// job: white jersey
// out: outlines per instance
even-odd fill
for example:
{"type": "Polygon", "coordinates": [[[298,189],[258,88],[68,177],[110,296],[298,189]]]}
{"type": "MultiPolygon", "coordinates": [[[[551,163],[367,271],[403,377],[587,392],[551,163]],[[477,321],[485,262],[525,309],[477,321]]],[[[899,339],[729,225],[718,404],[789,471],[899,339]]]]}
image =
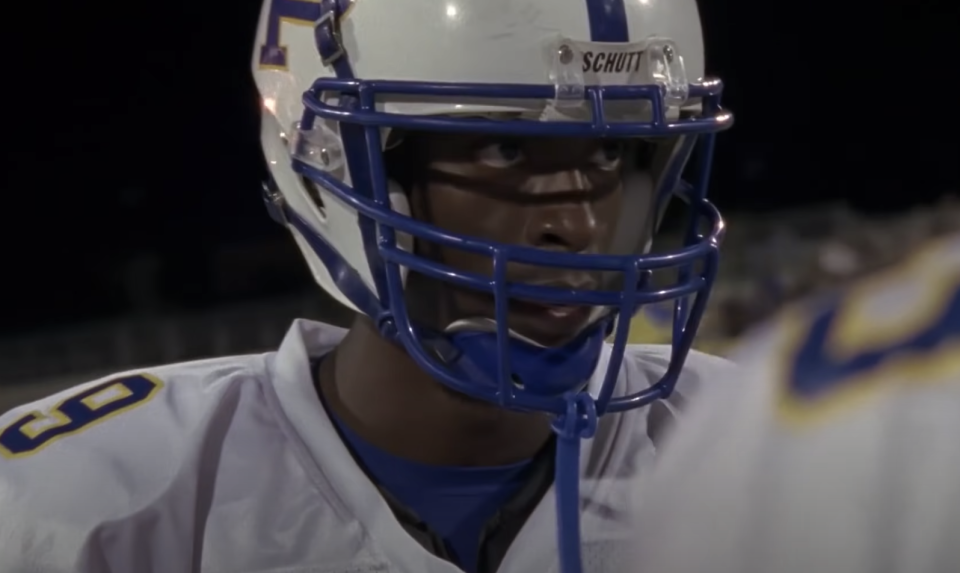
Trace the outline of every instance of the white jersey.
{"type": "Polygon", "coordinates": [[[777,323],[759,332],[734,357],[746,379],[733,394],[712,383],[691,407],[678,431],[669,435],[659,464],[644,483],[638,550],[644,561],[639,571],[673,573],[960,573],[960,236],[934,246],[907,263],[856,284],[853,288],[790,310],[777,323]]]}
{"type": "MultiPolygon", "coordinates": [[[[314,389],[309,360],[332,350],[345,334],[340,328],[296,320],[277,353],[216,359],[135,371],[85,384],[0,416],[0,570],[4,573],[365,573],[455,573],[459,569],[429,552],[404,531],[389,507],[343,444],[314,389]]],[[[601,566],[611,532],[623,531],[622,515],[590,510],[592,497],[606,496],[596,484],[633,482],[651,460],[655,449],[647,428],[648,408],[604,418],[596,437],[584,444],[582,476],[587,510],[583,518],[584,555],[588,571],[622,573],[618,568],[601,566]]],[[[500,573],[548,572],[557,570],[555,502],[552,488],[533,512],[501,562],[500,573]]],[[[622,368],[618,393],[634,392],[658,380],[668,364],[669,347],[631,345],[622,368]]],[[[717,377],[731,364],[722,359],[692,352],[678,385],[680,394],[689,394],[703,381],[717,377]]],[[[624,507],[623,500],[598,499],[595,507],[624,507]]],[[[605,372],[609,349],[605,349],[598,370],[605,372]]]]}

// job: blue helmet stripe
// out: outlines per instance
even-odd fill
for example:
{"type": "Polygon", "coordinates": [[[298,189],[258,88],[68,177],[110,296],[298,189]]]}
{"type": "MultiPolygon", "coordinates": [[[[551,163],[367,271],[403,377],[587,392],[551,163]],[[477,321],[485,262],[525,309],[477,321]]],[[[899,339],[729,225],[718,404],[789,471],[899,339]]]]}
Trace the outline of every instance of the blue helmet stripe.
{"type": "Polygon", "coordinates": [[[624,43],[629,41],[629,33],[624,0],[586,0],[590,29],[591,42],[624,43]]]}

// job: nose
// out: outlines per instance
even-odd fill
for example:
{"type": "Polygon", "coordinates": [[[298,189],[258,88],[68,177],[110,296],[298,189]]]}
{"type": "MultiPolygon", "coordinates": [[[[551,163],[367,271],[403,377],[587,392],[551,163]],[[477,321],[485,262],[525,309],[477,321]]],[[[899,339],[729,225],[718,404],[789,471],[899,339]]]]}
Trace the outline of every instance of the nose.
{"type": "Polygon", "coordinates": [[[543,249],[578,253],[590,250],[597,236],[598,226],[596,215],[588,193],[590,185],[583,173],[577,169],[538,177],[533,191],[538,200],[528,207],[530,214],[526,222],[525,239],[529,245],[543,249]]]}

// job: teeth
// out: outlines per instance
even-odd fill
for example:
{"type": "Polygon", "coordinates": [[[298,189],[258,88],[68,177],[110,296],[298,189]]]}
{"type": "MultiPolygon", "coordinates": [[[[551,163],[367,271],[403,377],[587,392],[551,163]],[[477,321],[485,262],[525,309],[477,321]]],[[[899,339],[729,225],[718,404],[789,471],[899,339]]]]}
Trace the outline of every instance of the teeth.
{"type": "Polygon", "coordinates": [[[578,310],[574,307],[547,307],[551,315],[561,318],[569,316],[574,313],[578,310]]]}

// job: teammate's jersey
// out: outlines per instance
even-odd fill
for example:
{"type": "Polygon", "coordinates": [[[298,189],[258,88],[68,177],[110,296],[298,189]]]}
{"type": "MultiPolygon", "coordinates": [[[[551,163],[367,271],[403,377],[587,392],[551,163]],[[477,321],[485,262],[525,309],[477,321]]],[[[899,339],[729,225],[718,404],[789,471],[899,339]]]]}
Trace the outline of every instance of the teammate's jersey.
{"type": "Polygon", "coordinates": [[[669,435],[657,467],[644,483],[640,531],[636,538],[643,571],[665,573],[960,573],[960,236],[935,245],[904,264],[863,281],[847,290],[789,310],[779,321],[758,332],[734,357],[745,379],[733,394],[712,383],[691,407],[676,432],[669,435]]]}
{"type": "MultiPolygon", "coordinates": [[[[314,389],[311,361],[334,348],[346,331],[318,323],[295,321],[277,353],[216,359],[131,372],[86,384],[0,416],[0,570],[4,573],[281,573],[453,573],[459,569],[430,552],[406,532],[342,441],[314,389]]],[[[648,427],[649,407],[624,414],[604,417],[596,436],[583,444],[583,544],[587,571],[622,573],[618,568],[602,566],[613,534],[622,533],[634,513],[620,510],[631,505],[621,496],[635,494],[638,475],[652,460],[654,445],[648,427]]],[[[541,499],[500,562],[499,573],[549,572],[557,569],[555,501],[552,488],[541,499]]],[[[658,380],[668,364],[669,346],[629,346],[617,393],[633,392],[658,380]]],[[[729,361],[692,352],[677,388],[688,396],[701,383],[720,376],[729,361]]],[[[609,349],[605,349],[598,371],[605,372],[609,349]]]]}

